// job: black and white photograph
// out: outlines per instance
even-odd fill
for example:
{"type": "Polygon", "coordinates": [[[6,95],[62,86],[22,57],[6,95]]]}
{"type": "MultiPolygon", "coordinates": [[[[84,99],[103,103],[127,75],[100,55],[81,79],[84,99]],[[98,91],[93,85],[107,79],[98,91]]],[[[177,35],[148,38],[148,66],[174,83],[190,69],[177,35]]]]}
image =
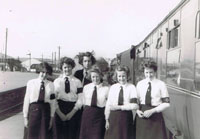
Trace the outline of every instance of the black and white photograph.
{"type": "Polygon", "coordinates": [[[200,104],[200,55],[198,56],[200,49],[200,0],[80,0],[0,0],[0,139],[200,139],[200,112],[199,108],[200,104]]]}

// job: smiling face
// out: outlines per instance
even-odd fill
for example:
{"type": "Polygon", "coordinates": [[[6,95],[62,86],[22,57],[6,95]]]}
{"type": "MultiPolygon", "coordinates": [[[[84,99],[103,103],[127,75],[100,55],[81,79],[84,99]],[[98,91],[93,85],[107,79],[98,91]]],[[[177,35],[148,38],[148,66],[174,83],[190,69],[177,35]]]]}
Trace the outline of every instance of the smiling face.
{"type": "Polygon", "coordinates": [[[91,68],[92,64],[91,58],[86,56],[84,56],[83,59],[83,65],[84,69],[88,70],[89,69],[91,68]]]}
{"type": "Polygon", "coordinates": [[[117,81],[121,84],[126,84],[127,82],[127,75],[125,71],[117,71],[117,81]]]}
{"type": "Polygon", "coordinates": [[[153,68],[145,68],[144,70],[144,74],[146,79],[153,80],[155,77],[155,72],[153,68]]]}
{"type": "Polygon", "coordinates": [[[62,70],[64,75],[69,76],[72,74],[72,69],[73,69],[71,65],[64,63],[62,66],[62,70]]]}
{"type": "Polygon", "coordinates": [[[100,84],[101,80],[101,77],[98,73],[94,72],[89,73],[91,74],[91,79],[93,84],[94,83],[96,85],[100,84]]]}

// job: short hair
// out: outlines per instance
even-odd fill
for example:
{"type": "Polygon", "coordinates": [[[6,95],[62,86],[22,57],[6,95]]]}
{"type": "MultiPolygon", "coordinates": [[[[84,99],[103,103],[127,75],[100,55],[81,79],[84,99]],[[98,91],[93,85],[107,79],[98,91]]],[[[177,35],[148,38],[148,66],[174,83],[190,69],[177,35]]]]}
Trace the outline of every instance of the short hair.
{"type": "Polygon", "coordinates": [[[119,65],[118,65],[115,70],[113,77],[113,80],[116,82],[118,82],[117,77],[117,72],[120,71],[124,71],[126,73],[127,77],[127,81],[131,80],[130,79],[130,71],[128,67],[129,66],[119,65]]]}
{"type": "Polygon", "coordinates": [[[62,57],[60,60],[60,68],[62,71],[62,67],[64,63],[68,65],[71,65],[73,70],[73,68],[74,68],[76,64],[75,64],[74,60],[68,57],[62,57]]]}
{"type": "Polygon", "coordinates": [[[53,70],[51,65],[46,62],[43,62],[39,64],[38,69],[39,72],[45,72],[50,75],[52,75],[53,70]]]}
{"type": "Polygon", "coordinates": [[[99,74],[101,79],[103,78],[103,74],[101,70],[97,65],[93,65],[91,69],[89,71],[89,77],[91,80],[91,73],[94,72],[98,74],[99,74]]]}
{"type": "Polygon", "coordinates": [[[78,57],[79,59],[79,64],[83,65],[83,61],[84,57],[89,57],[91,60],[92,65],[94,65],[96,63],[96,59],[95,58],[91,52],[87,52],[83,53],[79,53],[78,57]]]}
{"type": "Polygon", "coordinates": [[[143,72],[145,68],[148,68],[153,69],[156,73],[157,71],[157,66],[156,62],[152,61],[149,60],[149,61],[144,62],[143,65],[143,72]]]}

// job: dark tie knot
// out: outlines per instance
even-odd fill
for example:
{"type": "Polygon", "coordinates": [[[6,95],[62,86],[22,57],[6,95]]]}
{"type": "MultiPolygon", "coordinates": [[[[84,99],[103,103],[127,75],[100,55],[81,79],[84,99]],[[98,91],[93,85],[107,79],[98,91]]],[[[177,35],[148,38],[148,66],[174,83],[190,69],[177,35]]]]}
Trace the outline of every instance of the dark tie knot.
{"type": "Polygon", "coordinates": [[[97,89],[97,87],[95,85],[94,88],[95,92],[97,89]]]}
{"type": "Polygon", "coordinates": [[[123,88],[124,87],[120,86],[120,90],[123,90],[123,88]]]}
{"type": "Polygon", "coordinates": [[[69,82],[69,78],[67,77],[65,77],[65,82],[69,82]]]}
{"type": "Polygon", "coordinates": [[[148,82],[148,85],[151,86],[151,82],[148,82]]]}
{"type": "Polygon", "coordinates": [[[41,90],[44,90],[44,82],[42,80],[41,85],[41,90]]]}
{"type": "Polygon", "coordinates": [[[85,77],[87,77],[88,73],[86,70],[84,78],[85,77]]]}

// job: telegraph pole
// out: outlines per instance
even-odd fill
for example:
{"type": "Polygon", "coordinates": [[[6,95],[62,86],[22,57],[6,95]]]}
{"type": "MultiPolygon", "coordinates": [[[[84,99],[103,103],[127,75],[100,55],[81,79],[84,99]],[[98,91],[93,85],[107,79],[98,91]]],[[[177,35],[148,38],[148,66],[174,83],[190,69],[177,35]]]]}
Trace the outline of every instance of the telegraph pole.
{"type": "MultiPolygon", "coordinates": [[[[58,47],[58,60],[60,63],[60,51],[61,47],[59,45],[58,47]]],[[[58,63],[58,69],[60,65],[58,63]]]]}
{"type": "Polygon", "coordinates": [[[8,32],[8,28],[6,28],[6,34],[5,47],[5,70],[6,72],[7,60],[7,44],[8,32]]]}
{"type": "Polygon", "coordinates": [[[31,52],[26,55],[29,55],[29,66],[30,66],[29,70],[30,72],[31,64],[31,52]]]}
{"type": "Polygon", "coordinates": [[[55,58],[55,71],[57,67],[56,57],[56,51],[54,56],[55,58]]]}
{"type": "Polygon", "coordinates": [[[43,52],[42,54],[42,64],[43,62],[43,52]]]}
{"type": "Polygon", "coordinates": [[[52,66],[54,64],[53,53],[52,51],[52,66]]]}

